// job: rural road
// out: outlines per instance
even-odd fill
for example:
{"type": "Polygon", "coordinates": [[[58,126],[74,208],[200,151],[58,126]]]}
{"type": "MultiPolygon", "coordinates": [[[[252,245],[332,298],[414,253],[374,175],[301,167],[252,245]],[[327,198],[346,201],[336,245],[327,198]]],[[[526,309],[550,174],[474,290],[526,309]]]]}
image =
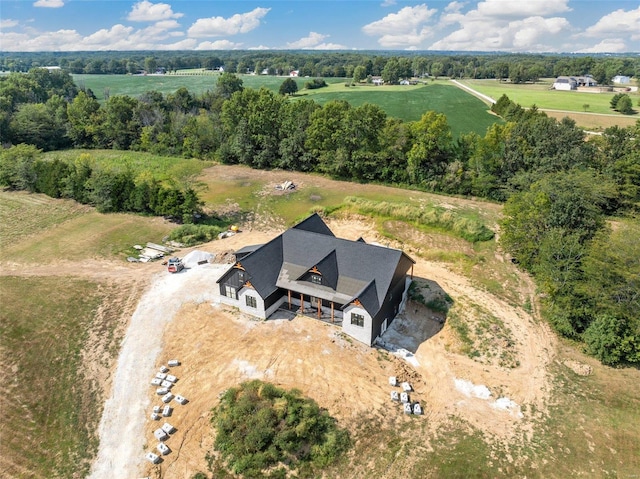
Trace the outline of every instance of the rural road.
{"type": "Polygon", "coordinates": [[[190,302],[200,303],[214,300],[214,289],[211,285],[228,265],[207,264],[175,274],[170,274],[164,271],[155,275],[148,290],[142,297],[132,317],[124,338],[116,369],[111,395],[106,402],[98,431],[100,445],[89,479],[106,479],[136,477],[144,460],[144,446],[148,439],[144,434],[144,424],[151,411],[148,396],[150,380],[155,374],[159,355],[162,348],[162,335],[166,324],[172,320],[183,303],[190,302]]]}

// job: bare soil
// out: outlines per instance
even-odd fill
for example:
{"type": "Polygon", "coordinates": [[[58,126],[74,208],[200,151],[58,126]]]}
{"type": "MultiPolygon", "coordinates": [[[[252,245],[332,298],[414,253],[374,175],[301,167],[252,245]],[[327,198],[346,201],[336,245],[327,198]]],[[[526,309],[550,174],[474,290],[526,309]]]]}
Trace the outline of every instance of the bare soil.
{"type": "MultiPolygon", "coordinates": [[[[80,266],[68,261],[22,269],[19,264],[4,264],[4,274],[55,275],[79,275],[119,283],[122,290],[116,297],[132,315],[122,321],[126,329],[116,367],[103,359],[106,344],[85,351],[83,356],[89,377],[102,378],[100,385],[108,391],[99,433],[100,448],[92,469],[92,478],[139,477],[187,478],[199,471],[207,471],[205,456],[212,449],[213,435],[209,415],[221,392],[247,379],[260,378],[287,388],[297,388],[329,411],[344,426],[351,429],[360,417],[396,418],[398,422],[407,421],[396,403],[390,401],[389,375],[413,382],[412,398],[421,402],[425,410],[424,444],[428,446],[430,435],[457,416],[500,440],[534,432],[534,423],[545,411],[551,388],[548,373],[556,342],[547,325],[523,309],[490,294],[441,264],[415,258],[414,276],[435,291],[440,288],[460,304],[478,304],[500,319],[513,335],[512,351],[520,365],[512,367],[484,364],[456,352],[458,338],[442,316],[412,301],[383,336],[392,351],[370,348],[342,334],[336,326],[305,317],[257,321],[215,302],[215,280],[228,265],[228,252],[250,244],[265,243],[279,232],[248,229],[232,237],[197,247],[201,250],[216,253],[222,264],[209,264],[170,275],[160,263],[132,264],[93,260],[80,266]],[[173,415],[154,422],[150,417],[153,405],[163,405],[149,381],[169,359],[180,359],[181,365],[170,370],[179,379],[173,391],[190,400],[185,406],[172,402],[173,415]],[[153,431],[166,420],[178,429],[166,442],[172,451],[155,467],[143,460],[145,451],[157,452],[153,431]],[[476,386],[490,395],[476,394],[476,386]]],[[[359,217],[328,222],[336,236],[387,244],[389,240],[378,237],[371,223],[359,217]]],[[[523,276],[520,294],[535,303],[532,284],[523,276]]],[[[380,477],[395,477],[397,470],[380,477]]]]}

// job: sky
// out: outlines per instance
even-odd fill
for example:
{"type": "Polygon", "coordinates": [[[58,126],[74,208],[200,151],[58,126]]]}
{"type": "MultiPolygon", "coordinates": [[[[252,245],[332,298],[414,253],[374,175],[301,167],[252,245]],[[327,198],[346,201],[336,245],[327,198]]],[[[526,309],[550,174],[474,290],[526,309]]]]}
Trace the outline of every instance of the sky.
{"type": "Polygon", "coordinates": [[[1,0],[0,5],[0,51],[209,50],[253,50],[266,49],[345,50],[482,51],[541,53],[640,53],[640,0],[471,0],[467,1],[339,0],[235,0],[231,1],[209,0],[1,0]]]}

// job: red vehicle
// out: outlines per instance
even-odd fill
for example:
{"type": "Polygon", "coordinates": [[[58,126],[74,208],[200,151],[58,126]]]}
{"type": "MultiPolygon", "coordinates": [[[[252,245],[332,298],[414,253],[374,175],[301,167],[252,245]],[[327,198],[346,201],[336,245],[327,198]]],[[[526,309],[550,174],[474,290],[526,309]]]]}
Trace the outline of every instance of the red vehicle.
{"type": "Polygon", "coordinates": [[[168,259],[168,272],[172,273],[176,273],[184,269],[184,266],[180,258],[175,257],[168,259]]]}

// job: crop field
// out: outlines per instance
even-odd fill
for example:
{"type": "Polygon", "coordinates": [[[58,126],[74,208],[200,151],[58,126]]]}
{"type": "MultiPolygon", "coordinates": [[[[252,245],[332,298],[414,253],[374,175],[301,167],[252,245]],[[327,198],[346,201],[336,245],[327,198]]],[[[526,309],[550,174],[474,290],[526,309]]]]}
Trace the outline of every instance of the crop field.
{"type": "MultiPolygon", "coordinates": [[[[137,97],[148,91],[155,90],[166,95],[174,92],[180,88],[184,87],[192,93],[200,95],[208,90],[215,89],[219,74],[211,74],[207,75],[199,74],[189,75],[185,73],[180,75],[169,74],[165,75],[99,75],[77,74],[71,75],[78,86],[92,89],[99,101],[103,101],[107,95],[125,95],[137,97]]],[[[286,77],[247,75],[238,75],[245,87],[257,89],[264,87],[277,93],[286,77]]],[[[295,78],[298,87],[301,91],[309,78],[295,78]]],[[[344,79],[338,78],[325,78],[326,83],[344,83],[344,79]]]]}
{"type": "MultiPolygon", "coordinates": [[[[310,78],[295,78],[299,90],[294,98],[310,98],[321,104],[334,100],[346,100],[354,106],[370,103],[380,106],[388,115],[407,121],[418,121],[426,111],[435,111],[446,115],[454,137],[458,137],[462,133],[475,132],[483,136],[490,125],[501,120],[489,112],[486,104],[472,95],[444,82],[438,82],[414,86],[384,86],[376,87],[369,85],[345,86],[345,79],[333,78],[325,78],[330,87],[312,90],[305,90],[304,85],[310,78]]],[[[216,87],[217,75],[169,75],[147,76],[115,75],[72,75],[77,84],[91,89],[99,100],[104,100],[106,91],[111,95],[127,95],[136,97],[149,90],[156,90],[166,94],[175,92],[179,88],[184,87],[193,93],[199,94],[216,87]]],[[[277,93],[285,77],[246,75],[239,75],[245,87],[257,89],[264,87],[277,93]]]]}
{"type": "Polygon", "coordinates": [[[354,106],[359,106],[365,103],[371,103],[379,106],[390,116],[400,118],[406,121],[418,121],[427,110],[445,114],[454,137],[458,137],[462,133],[475,132],[481,136],[485,135],[487,128],[493,124],[502,120],[489,112],[487,105],[477,98],[452,85],[436,83],[427,85],[413,86],[365,86],[345,87],[314,90],[310,97],[322,105],[331,100],[345,100],[354,106]]]}

